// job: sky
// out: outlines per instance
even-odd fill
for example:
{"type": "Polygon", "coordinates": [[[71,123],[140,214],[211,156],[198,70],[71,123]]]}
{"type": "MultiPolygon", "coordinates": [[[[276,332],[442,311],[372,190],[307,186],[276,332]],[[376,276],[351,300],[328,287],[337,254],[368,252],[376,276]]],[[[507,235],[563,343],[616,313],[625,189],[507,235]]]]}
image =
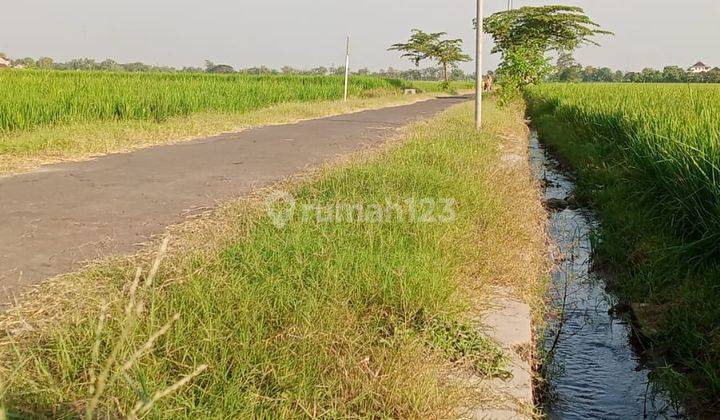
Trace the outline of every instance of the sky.
{"type": "MultiPolygon", "coordinates": [[[[413,66],[387,49],[390,44],[407,40],[412,28],[446,32],[450,37],[463,39],[466,53],[474,54],[474,35],[472,25],[475,9],[475,0],[266,0],[262,1],[232,0],[6,0],[0,25],[0,49],[12,58],[48,56],[60,61],[81,57],[98,59],[111,58],[119,62],[141,61],[149,64],[176,66],[203,66],[206,59],[240,68],[264,65],[276,68],[286,65],[303,68],[344,64],[345,37],[350,34],[352,41],[351,67],[375,70],[390,67],[405,69],[413,66]]],[[[662,68],[667,65],[690,66],[700,60],[711,66],[720,66],[720,0],[515,0],[515,7],[530,5],[563,4],[582,6],[594,20],[615,33],[615,37],[599,37],[602,47],[585,47],[577,51],[576,58],[582,64],[626,70],[640,70],[646,67],[662,68]]],[[[485,15],[507,8],[507,0],[485,0],[485,15]]],[[[497,65],[499,57],[490,54],[491,40],[487,39],[485,45],[485,67],[491,69],[497,65]]],[[[461,68],[472,72],[473,66],[468,62],[461,68]]]]}

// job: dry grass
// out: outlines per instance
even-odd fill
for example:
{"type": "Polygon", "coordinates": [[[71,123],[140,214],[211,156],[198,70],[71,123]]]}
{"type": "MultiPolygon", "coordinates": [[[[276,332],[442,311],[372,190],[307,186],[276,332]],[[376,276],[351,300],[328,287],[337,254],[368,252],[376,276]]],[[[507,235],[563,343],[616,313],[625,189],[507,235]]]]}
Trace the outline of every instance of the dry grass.
{"type": "MultiPolygon", "coordinates": [[[[498,109],[491,101],[485,105],[489,123],[482,137],[471,132],[471,105],[460,106],[427,123],[418,123],[384,148],[364,153],[275,186],[293,192],[300,200],[328,198],[372,203],[379,194],[455,194],[460,204],[459,222],[446,226],[413,227],[401,226],[337,227],[299,225],[284,234],[268,228],[261,199],[269,190],[219,208],[212,214],[170,229],[171,245],[153,286],[145,297],[145,309],[119,359],[127,360],[179,313],[181,318],[156,340],[132,372],[150,391],[169,388],[204,363],[210,369],[158,403],[150,415],[164,416],[263,414],[313,416],[373,415],[409,418],[448,417],[459,405],[468,406],[483,398],[475,389],[462,389],[448,380],[448,372],[466,365],[449,362],[441,348],[433,347],[416,324],[418,315],[464,320],[476,317],[492,286],[504,285],[534,303],[545,268],[543,220],[545,216],[524,158],[509,165],[503,157],[510,153],[526,157],[525,131],[520,110],[498,109]],[[242,302],[246,293],[249,300],[278,299],[300,307],[277,319],[277,309],[266,312],[268,326],[281,322],[270,334],[241,345],[227,327],[254,328],[253,313],[227,307],[242,302]],[[256,379],[247,379],[255,391],[246,394],[224,374],[233,365],[241,362],[243,354],[266,358],[234,368],[271,367],[256,379]],[[362,244],[367,234],[376,235],[383,247],[357,260],[351,243],[362,244]],[[250,288],[252,282],[268,282],[277,275],[289,278],[261,292],[250,288]],[[238,282],[232,279],[249,269],[264,273],[238,282]],[[265,380],[285,384],[284,393],[275,393],[265,380]],[[245,346],[259,346],[267,350],[246,354],[245,346]],[[296,287],[293,278],[296,265],[302,270],[296,287]],[[328,296],[333,304],[315,308],[313,302],[327,302],[328,296]],[[325,285],[316,290],[308,278],[325,285]],[[392,261],[402,264],[391,271],[392,261]],[[370,288],[353,291],[365,283],[370,288]],[[390,283],[376,283],[385,276],[390,283]]],[[[95,339],[101,307],[108,307],[109,319],[118,322],[131,294],[135,267],[149,265],[154,257],[154,248],[136,256],[97,263],[85,270],[44,284],[0,318],[0,328],[5,334],[0,351],[1,400],[27,413],[60,415],[83,412],[89,400],[84,392],[96,359],[106,360],[113,347],[104,344],[95,359],[92,343],[117,343],[122,329],[106,324],[101,342],[95,339]]],[[[111,415],[130,414],[140,395],[116,382],[98,402],[98,412],[111,415]]]]}

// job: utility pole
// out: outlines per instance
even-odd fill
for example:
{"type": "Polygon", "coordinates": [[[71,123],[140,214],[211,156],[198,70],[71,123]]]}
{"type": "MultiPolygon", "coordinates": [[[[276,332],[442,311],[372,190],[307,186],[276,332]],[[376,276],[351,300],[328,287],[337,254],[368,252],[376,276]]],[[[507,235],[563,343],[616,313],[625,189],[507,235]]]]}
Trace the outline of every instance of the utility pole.
{"type": "Polygon", "coordinates": [[[482,91],[483,87],[482,78],[482,58],[483,36],[483,0],[477,0],[476,51],[476,101],[475,108],[476,106],[475,119],[476,129],[480,132],[482,125],[482,91]]]}
{"type": "Polygon", "coordinates": [[[344,96],[344,101],[348,101],[349,79],[349,73],[350,51],[350,38],[349,36],[347,37],[346,52],[345,73],[344,96]]]}

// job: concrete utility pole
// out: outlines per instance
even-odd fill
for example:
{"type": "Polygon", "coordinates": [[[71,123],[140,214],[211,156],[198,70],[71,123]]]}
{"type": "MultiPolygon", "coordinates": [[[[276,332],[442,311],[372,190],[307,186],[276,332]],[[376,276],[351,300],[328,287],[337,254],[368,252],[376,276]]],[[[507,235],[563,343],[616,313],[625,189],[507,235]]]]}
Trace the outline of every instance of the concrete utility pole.
{"type": "Polygon", "coordinates": [[[349,71],[350,49],[350,38],[349,36],[347,37],[346,52],[345,73],[344,96],[344,101],[348,101],[349,79],[349,71]]]}
{"type": "Polygon", "coordinates": [[[482,78],[482,60],[483,38],[483,0],[477,0],[477,17],[476,40],[476,108],[475,117],[476,129],[480,132],[482,125],[482,91],[483,87],[482,78]]]}

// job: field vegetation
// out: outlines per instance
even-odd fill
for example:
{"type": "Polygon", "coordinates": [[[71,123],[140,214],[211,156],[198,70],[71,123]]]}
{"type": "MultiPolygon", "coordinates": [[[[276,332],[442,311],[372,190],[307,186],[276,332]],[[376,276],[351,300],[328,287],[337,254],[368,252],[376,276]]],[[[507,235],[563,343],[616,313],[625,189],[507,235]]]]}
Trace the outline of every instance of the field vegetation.
{"type": "MultiPolygon", "coordinates": [[[[147,120],[161,122],[171,117],[201,112],[244,112],[284,102],[299,102],[338,99],[342,94],[343,79],[339,77],[313,76],[262,76],[152,73],[72,72],[44,71],[2,71],[0,75],[0,86],[4,94],[0,100],[0,133],[5,134],[19,130],[27,130],[43,125],[115,120],[147,120]]],[[[349,92],[354,96],[379,94],[393,92],[403,86],[403,81],[368,77],[354,77],[349,92]]]]}
{"type": "MultiPolygon", "coordinates": [[[[351,99],[342,103],[343,81],[341,77],[321,76],[278,76],[224,75],[181,73],[140,73],[76,72],[17,70],[0,72],[0,87],[5,93],[0,100],[0,173],[16,172],[35,168],[40,164],[129,150],[150,145],[236,131],[252,126],[273,123],[287,123],[299,120],[405,103],[430,97],[430,92],[441,92],[440,84],[436,82],[421,82],[417,87],[426,94],[409,97],[400,96],[402,86],[415,86],[401,80],[370,77],[353,77],[350,89],[351,99]]],[[[451,88],[462,89],[473,85],[455,82],[451,88]]]]}
{"type": "Polygon", "coordinates": [[[597,235],[598,263],[609,263],[620,275],[613,285],[625,301],[650,304],[638,316],[655,348],[673,364],[657,371],[665,383],[684,392],[708,408],[708,402],[717,405],[720,391],[720,291],[718,280],[720,276],[720,87],[711,85],[693,85],[547,84],[526,89],[531,115],[541,135],[578,174],[578,197],[598,210],[604,225],[597,235]]]}
{"type": "Polygon", "coordinates": [[[490,376],[503,374],[503,357],[494,345],[477,332],[474,322],[494,286],[502,286],[521,296],[535,295],[545,267],[542,209],[525,165],[507,166],[499,157],[510,149],[524,154],[526,131],[519,108],[499,109],[490,101],[484,108],[489,121],[482,136],[473,130],[471,104],[456,107],[434,119],[411,126],[399,141],[280,186],[294,195],[298,205],[332,203],[383,203],[389,198],[455,198],[456,220],[451,223],[417,223],[393,221],[386,223],[330,223],[293,217],[284,228],[275,227],[260,200],[252,197],[219,210],[216,215],[176,228],[164,260],[148,270],[153,257],[144,255],[101,263],[77,274],[45,284],[28,300],[0,317],[3,337],[0,348],[0,401],[11,415],[47,417],[147,415],[151,417],[390,417],[413,418],[447,417],[487,396],[449,380],[450,370],[490,376]]]}

